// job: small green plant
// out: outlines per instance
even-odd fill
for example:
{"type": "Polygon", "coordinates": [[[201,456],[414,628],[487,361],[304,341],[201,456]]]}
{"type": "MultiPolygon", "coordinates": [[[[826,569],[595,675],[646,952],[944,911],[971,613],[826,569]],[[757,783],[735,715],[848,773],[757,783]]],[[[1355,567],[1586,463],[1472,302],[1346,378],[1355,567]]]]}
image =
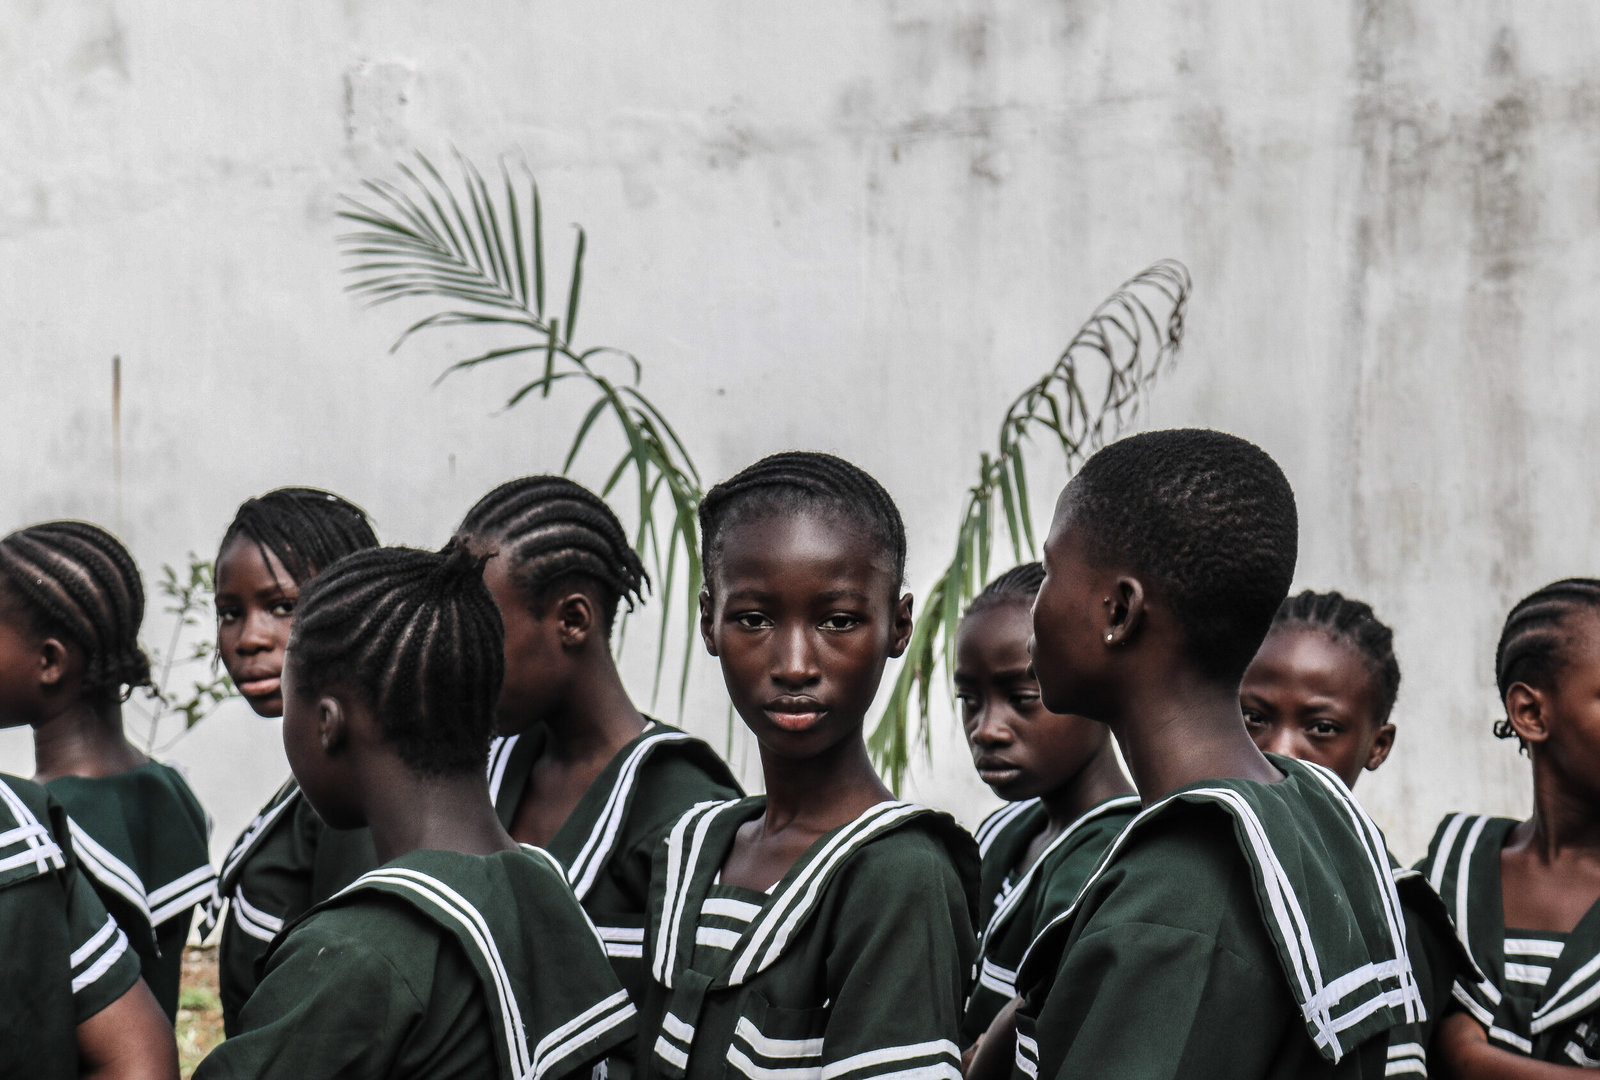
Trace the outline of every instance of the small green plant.
{"type": "Polygon", "coordinates": [[[153,680],[148,703],[138,703],[148,724],[145,752],[154,753],[166,750],[223,702],[238,694],[225,674],[215,671],[216,649],[211,616],[215,585],[213,564],[190,551],[182,570],[165,563],[156,590],[166,601],[164,609],[172,618],[172,629],[165,649],[150,649],[153,680]],[[183,716],[183,730],[164,744],[156,746],[160,722],[173,713],[183,716]],[[206,663],[209,676],[191,674],[198,663],[206,663]],[[174,675],[189,674],[184,686],[172,686],[174,675]]]}
{"type": "Polygon", "coordinates": [[[626,444],[621,457],[609,468],[599,493],[608,497],[632,474],[637,501],[636,550],[651,572],[660,600],[661,631],[656,660],[656,693],[665,664],[669,629],[675,610],[686,630],[678,694],[681,709],[696,641],[697,599],[702,583],[696,511],[702,492],[700,475],[685,445],[659,409],[639,389],[644,370],[635,355],[615,347],[575,345],[586,241],[584,230],[578,227],[563,304],[548,303],[543,209],[537,184],[526,169],[514,171],[503,162],[494,188],[469,161],[457,153],[458,185],[450,184],[428,158],[418,153],[415,166],[399,163],[400,183],[367,179],[362,198],[348,198],[340,216],[358,227],[339,238],[353,279],[347,288],[376,305],[411,298],[441,299],[452,306],[411,323],[396,339],[391,353],[423,329],[469,326],[510,330],[517,340],[451,364],[439,377],[516,357],[533,363],[532,376],[507,399],[508,409],[536,394],[543,400],[560,386],[587,391],[588,397],[560,471],[570,474],[589,435],[602,416],[611,419],[626,444]]]}
{"type": "Polygon", "coordinates": [[[1143,393],[1180,347],[1191,281],[1185,266],[1173,260],[1162,260],[1136,275],[1100,304],[1051,367],[1012,402],[1001,421],[997,448],[980,455],[977,480],[966,492],[952,557],[942,574],[919,595],[920,609],[913,635],[883,713],[867,741],[874,759],[898,791],[910,762],[914,743],[931,750],[929,719],[935,682],[942,688],[953,665],[955,635],[962,611],[988,579],[992,552],[1006,542],[1016,563],[1033,558],[1038,549],[1028,484],[1027,452],[1036,433],[1060,451],[1070,472],[1107,439],[1115,436],[1136,415],[1143,393]]]}

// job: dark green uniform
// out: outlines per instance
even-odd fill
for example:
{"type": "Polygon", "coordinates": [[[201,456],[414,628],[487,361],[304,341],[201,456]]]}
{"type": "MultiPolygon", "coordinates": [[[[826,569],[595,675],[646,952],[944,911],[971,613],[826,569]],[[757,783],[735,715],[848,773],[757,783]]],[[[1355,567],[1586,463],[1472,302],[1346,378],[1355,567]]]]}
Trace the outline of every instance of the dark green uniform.
{"type": "Polygon", "coordinates": [[[976,949],[973,927],[977,858],[972,838],[946,815],[907,803],[883,802],[817,840],[768,894],[716,883],[739,826],[762,815],[767,800],[759,797],[695,807],[674,825],[654,864],[647,942],[651,984],[642,1003],[638,1066],[646,1075],[689,1080],[856,1080],[892,1076],[960,1080],[958,1038],[966,980],[976,949]]]}
{"type": "Polygon", "coordinates": [[[1386,1076],[1429,1077],[1428,1052],[1438,1020],[1451,1010],[1452,987],[1458,977],[1480,977],[1456,934],[1442,900],[1420,872],[1402,867],[1390,856],[1391,868],[1404,916],[1409,955],[1424,1002],[1425,1015],[1414,1022],[1403,1023],[1391,1030],[1386,1076]]]}
{"type": "Polygon", "coordinates": [[[275,940],[267,956],[262,980],[240,1015],[240,1032],[223,1042],[196,1070],[197,1080],[232,1078],[314,1080],[319,1077],[478,1080],[555,1080],[582,1075],[633,1035],[636,1010],[615,978],[592,926],[573,897],[559,865],[537,848],[526,848],[484,856],[425,850],[412,852],[376,869],[293,923],[275,940]]]}
{"type": "Polygon", "coordinates": [[[258,983],[260,961],[272,940],[288,923],[378,865],[369,830],[331,830],[321,821],[292,778],[283,785],[236,841],[220,868],[218,891],[206,909],[201,932],[206,935],[226,910],[219,946],[219,975],[225,1030],[230,1036],[236,1032],[240,1012],[258,983]]]}
{"type": "Polygon", "coordinates": [[[206,815],[180,772],[152,760],[127,772],[101,778],[66,776],[51,781],[45,786],[68,812],[73,850],[103,903],[128,936],[140,962],[143,977],[169,1018],[176,1018],[183,952],[195,910],[215,893],[216,876],[209,862],[208,843],[209,826],[206,815]]]}
{"type": "Polygon", "coordinates": [[[1458,813],[1443,819],[1419,868],[1442,897],[1480,976],[1460,978],[1454,986],[1454,1000],[1485,1028],[1494,1046],[1544,1061],[1600,1069],[1600,902],[1592,907],[1569,935],[1506,928],[1502,901],[1501,852],[1516,820],[1458,813]]]}
{"type": "Polygon", "coordinates": [[[1268,755],[1286,778],[1275,785],[1241,780],[1211,780],[1181,789],[1140,813],[1116,841],[1072,908],[1050,924],[1030,949],[1019,971],[1017,1073],[1028,1080],[1105,1076],[1126,1080],[1260,1080],[1371,1079],[1385,1074],[1390,1029],[1420,1017],[1423,1004],[1409,958],[1400,907],[1381,834],[1336,775],[1320,766],[1268,755]]]}
{"type": "Polygon", "coordinates": [[[74,1080],[79,1076],[76,1027],[120,998],[139,981],[139,962],[125,935],[105,909],[73,860],[65,812],[37,784],[0,774],[0,956],[0,1012],[6,1028],[0,1039],[0,1077],[27,1077],[31,1080],[74,1080]]]}
{"type": "Polygon", "coordinates": [[[1046,924],[1069,907],[1109,845],[1139,810],[1139,798],[1130,795],[1109,799],[1090,809],[1059,834],[1019,878],[1014,871],[1034,840],[1048,825],[1048,813],[1038,798],[1005,805],[985,819],[975,834],[981,860],[979,953],[963,1021],[962,1046],[971,1046],[987,1029],[997,1014],[1015,995],[1016,970],[1029,945],[1046,924]]]}
{"type": "MultiPolygon", "coordinates": [[[[619,751],[585,793],[546,849],[567,868],[573,891],[594,922],[622,984],[637,1001],[647,982],[642,956],[653,849],[674,821],[697,803],[738,797],[742,792],[728,768],[705,742],[673,727],[655,721],[619,751]]],[[[509,831],[527,787],[529,773],[545,747],[545,730],[538,727],[520,735],[497,740],[491,748],[489,768],[491,795],[502,823],[509,831]]]]}

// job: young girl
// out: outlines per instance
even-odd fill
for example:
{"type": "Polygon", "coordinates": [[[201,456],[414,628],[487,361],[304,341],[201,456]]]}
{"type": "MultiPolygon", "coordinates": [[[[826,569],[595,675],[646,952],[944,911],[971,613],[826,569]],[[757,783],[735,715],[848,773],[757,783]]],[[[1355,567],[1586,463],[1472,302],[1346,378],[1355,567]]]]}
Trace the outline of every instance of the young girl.
{"type": "Polygon", "coordinates": [[[1534,810],[1526,821],[1456,813],[1442,821],[1421,868],[1444,898],[1483,978],[1461,978],[1454,993],[1462,1009],[1441,1022],[1437,1048],[1457,1078],[1536,1078],[1592,1075],[1600,1060],[1600,758],[1600,580],[1572,579],[1552,583],[1518,603],[1505,623],[1496,654],[1497,683],[1507,718],[1495,726],[1496,736],[1517,739],[1532,761],[1534,810]]]}
{"type": "Polygon", "coordinates": [[[700,509],[706,586],[701,598],[701,632],[709,652],[719,659],[733,706],[758,740],[767,795],[697,807],[680,818],[656,854],[646,943],[652,983],[644,996],[639,1065],[649,1074],[678,1078],[819,1076],[843,1080],[895,1075],[953,1077],[959,1069],[959,1027],[967,973],[974,956],[971,892],[977,869],[972,841],[948,816],[893,799],[872,768],[861,729],[888,659],[904,652],[912,629],[911,596],[900,594],[906,541],[899,513],[882,486],[853,465],[826,454],[786,453],[764,459],[708,492],[700,509]]]}
{"type": "MultiPolygon", "coordinates": [[[[1395,726],[1390,720],[1401,678],[1390,628],[1377,619],[1370,605],[1333,593],[1305,591],[1284,601],[1241,683],[1240,704],[1249,732],[1260,750],[1324,765],[1353,788],[1363,771],[1376,770],[1387,758],[1394,741],[1395,726]]],[[[1455,977],[1471,969],[1441,901],[1420,872],[1401,868],[1391,854],[1389,859],[1402,905],[1410,954],[1426,1009],[1426,1017],[1392,1030],[1388,1063],[1390,1074],[1428,1076],[1428,1052],[1438,1018],[1449,1008],[1455,977]]]]}
{"type": "Polygon", "coordinates": [[[72,848],[100,898],[130,940],[145,980],[170,1019],[176,1016],[182,957],[194,910],[213,892],[215,878],[207,851],[208,825],[205,813],[180,773],[137,750],[125,737],[120,705],[135,688],[150,686],[149,662],[137,643],[144,610],[144,591],[136,565],[121,543],[98,526],[73,520],[33,525],[0,539],[0,628],[18,649],[13,662],[0,668],[0,726],[31,725],[34,731],[36,782],[43,783],[68,812],[72,848]]]}
{"type": "Polygon", "coordinates": [[[484,497],[467,515],[460,529],[499,553],[486,564],[485,577],[505,625],[506,682],[498,706],[498,732],[490,757],[491,796],[512,838],[548,849],[567,869],[573,889],[597,927],[623,985],[636,997],[644,989],[643,932],[653,846],[675,818],[698,803],[742,794],[727,767],[703,741],[639,713],[623,686],[613,659],[610,638],[619,604],[637,602],[648,579],[618,520],[602,500],[569,479],[539,475],[508,482],[484,497]]]}
{"type": "Polygon", "coordinates": [[[1062,494],[1044,550],[1045,577],[1034,608],[1033,660],[1045,708],[1105,722],[1117,739],[1145,808],[1118,836],[1072,906],[1041,932],[1019,967],[1016,1067],[1034,1080],[1090,1076],[1200,1080],[1367,1080],[1387,1073],[1390,1029],[1420,1018],[1421,1004],[1382,836],[1336,775],[1321,767],[1259,752],[1246,731],[1239,703],[1239,684],[1287,592],[1295,567],[1298,525],[1293,493],[1280,468],[1258,447],[1225,433],[1192,429],[1149,432],[1106,445],[1085,463],[1062,494]]]}
{"type": "MultiPolygon", "coordinates": [[[[978,774],[1007,805],[990,815],[975,833],[982,862],[980,900],[981,935],[976,979],[963,1019],[962,1045],[972,1047],[1014,998],[1016,969],[1033,938],[1055,916],[1068,908],[1108,845],[1138,810],[1138,798],[1115,755],[1107,727],[1082,718],[1053,715],[1042,706],[1028,651],[1032,606],[1045,573],[1039,563],[1025,563],[994,580],[974,600],[957,629],[954,680],[966,734],[978,774]]],[[[998,1059],[1009,1067],[1009,1053],[998,1059]]]]}
{"type": "MultiPolygon", "coordinates": [[[[318,572],[346,554],[378,545],[364,512],[336,495],[310,488],[282,488],[244,502],[224,535],[216,564],[218,651],[231,680],[258,716],[279,717],[284,709],[281,685],[285,651],[300,591],[318,572]]],[[[240,836],[222,864],[218,893],[207,909],[206,933],[227,907],[219,945],[220,990],[226,1032],[235,1032],[240,1010],[256,985],[256,963],[285,924],[378,864],[367,832],[329,832],[291,779],[278,791],[240,836]]]]}
{"type": "MultiPolygon", "coordinates": [[[[179,1063],[171,1024],[140,977],[137,955],[76,866],[64,811],[39,785],[0,774],[0,942],[4,942],[4,958],[0,965],[0,1015],[6,1018],[5,1036],[0,1039],[0,1076],[48,1080],[175,1080],[179,1063]]],[[[9,630],[0,626],[0,651],[8,662],[15,659],[17,643],[9,630]]]]}
{"type": "Polygon", "coordinates": [[[369,827],[381,865],[289,925],[266,955],[262,981],[241,1012],[238,1029],[200,1065],[198,1078],[342,1078],[555,1080],[583,1076],[631,1036],[635,1013],[558,864],[540,850],[516,845],[495,817],[484,769],[503,672],[500,620],[481,576],[483,559],[455,540],[439,554],[395,548],[359,552],[323,571],[308,588],[294,626],[282,686],[285,750],[306,799],[333,828],[369,827]]]}

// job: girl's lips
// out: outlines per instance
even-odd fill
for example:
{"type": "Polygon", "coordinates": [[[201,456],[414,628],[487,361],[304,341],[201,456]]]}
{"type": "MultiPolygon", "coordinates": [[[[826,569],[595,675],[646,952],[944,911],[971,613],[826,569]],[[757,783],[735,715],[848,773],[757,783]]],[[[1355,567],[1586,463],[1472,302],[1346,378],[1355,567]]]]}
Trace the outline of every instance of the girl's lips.
{"type": "Polygon", "coordinates": [[[982,781],[987,784],[1002,783],[1015,778],[1020,774],[1020,770],[1014,766],[986,766],[977,770],[982,781]]]}
{"type": "Polygon", "coordinates": [[[786,731],[797,732],[806,730],[818,723],[826,710],[800,711],[787,710],[781,711],[769,708],[765,710],[769,719],[778,727],[786,731]]]}
{"type": "Polygon", "coordinates": [[[268,696],[279,691],[281,682],[280,676],[268,677],[243,681],[236,684],[240,694],[248,698],[256,698],[268,696]]]}

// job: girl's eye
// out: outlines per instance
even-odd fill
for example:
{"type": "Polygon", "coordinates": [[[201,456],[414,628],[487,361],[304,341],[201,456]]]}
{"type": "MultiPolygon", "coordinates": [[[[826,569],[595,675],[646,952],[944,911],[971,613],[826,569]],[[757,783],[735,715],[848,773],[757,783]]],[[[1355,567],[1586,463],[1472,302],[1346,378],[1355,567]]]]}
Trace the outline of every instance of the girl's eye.
{"type": "Polygon", "coordinates": [[[977,695],[969,691],[959,691],[956,695],[956,703],[964,715],[975,711],[980,707],[977,695]]]}
{"type": "Polygon", "coordinates": [[[765,628],[771,625],[770,620],[764,615],[758,612],[745,612],[734,616],[734,622],[740,627],[747,630],[756,630],[765,628]]]}
{"type": "Polygon", "coordinates": [[[235,620],[239,617],[239,613],[236,608],[219,606],[216,610],[216,616],[219,624],[225,624],[235,620]]]}
{"type": "Polygon", "coordinates": [[[821,624],[822,629],[840,631],[852,629],[861,624],[861,619],[854,615],[846,613],[836,613],[827,617],[821,624]]]}
{"type": "Polygon", "coordinates": [[[1311,723],[1310,732],[1315,736],[1327,738],[1335,737],[1341,733],[1340,727],[1332,721],[1321,720],[1311,723]]]}
{"type": "Polygon", "coordinates": [[[291,599],[281,599],[273,603],[269,609],[274,616],[282,618],[292,616],[295,609],[295,601],[291,599]]]}
{"type": "Polygon", "coordinates": [[[1040,703],[1040,696],[1036,693],[1022,693],[1011,696],[1011,705],[1018,710],[1027,710],[1037,707],[1040,703]]]}
{"type": "Polygon", "coordinates": [[[1243,716],[1247,726],[1256,727],[1263,726],[1265,721],[1261,714],[1255,710],[1246,708],[1242,710],[1243,716]]]}

